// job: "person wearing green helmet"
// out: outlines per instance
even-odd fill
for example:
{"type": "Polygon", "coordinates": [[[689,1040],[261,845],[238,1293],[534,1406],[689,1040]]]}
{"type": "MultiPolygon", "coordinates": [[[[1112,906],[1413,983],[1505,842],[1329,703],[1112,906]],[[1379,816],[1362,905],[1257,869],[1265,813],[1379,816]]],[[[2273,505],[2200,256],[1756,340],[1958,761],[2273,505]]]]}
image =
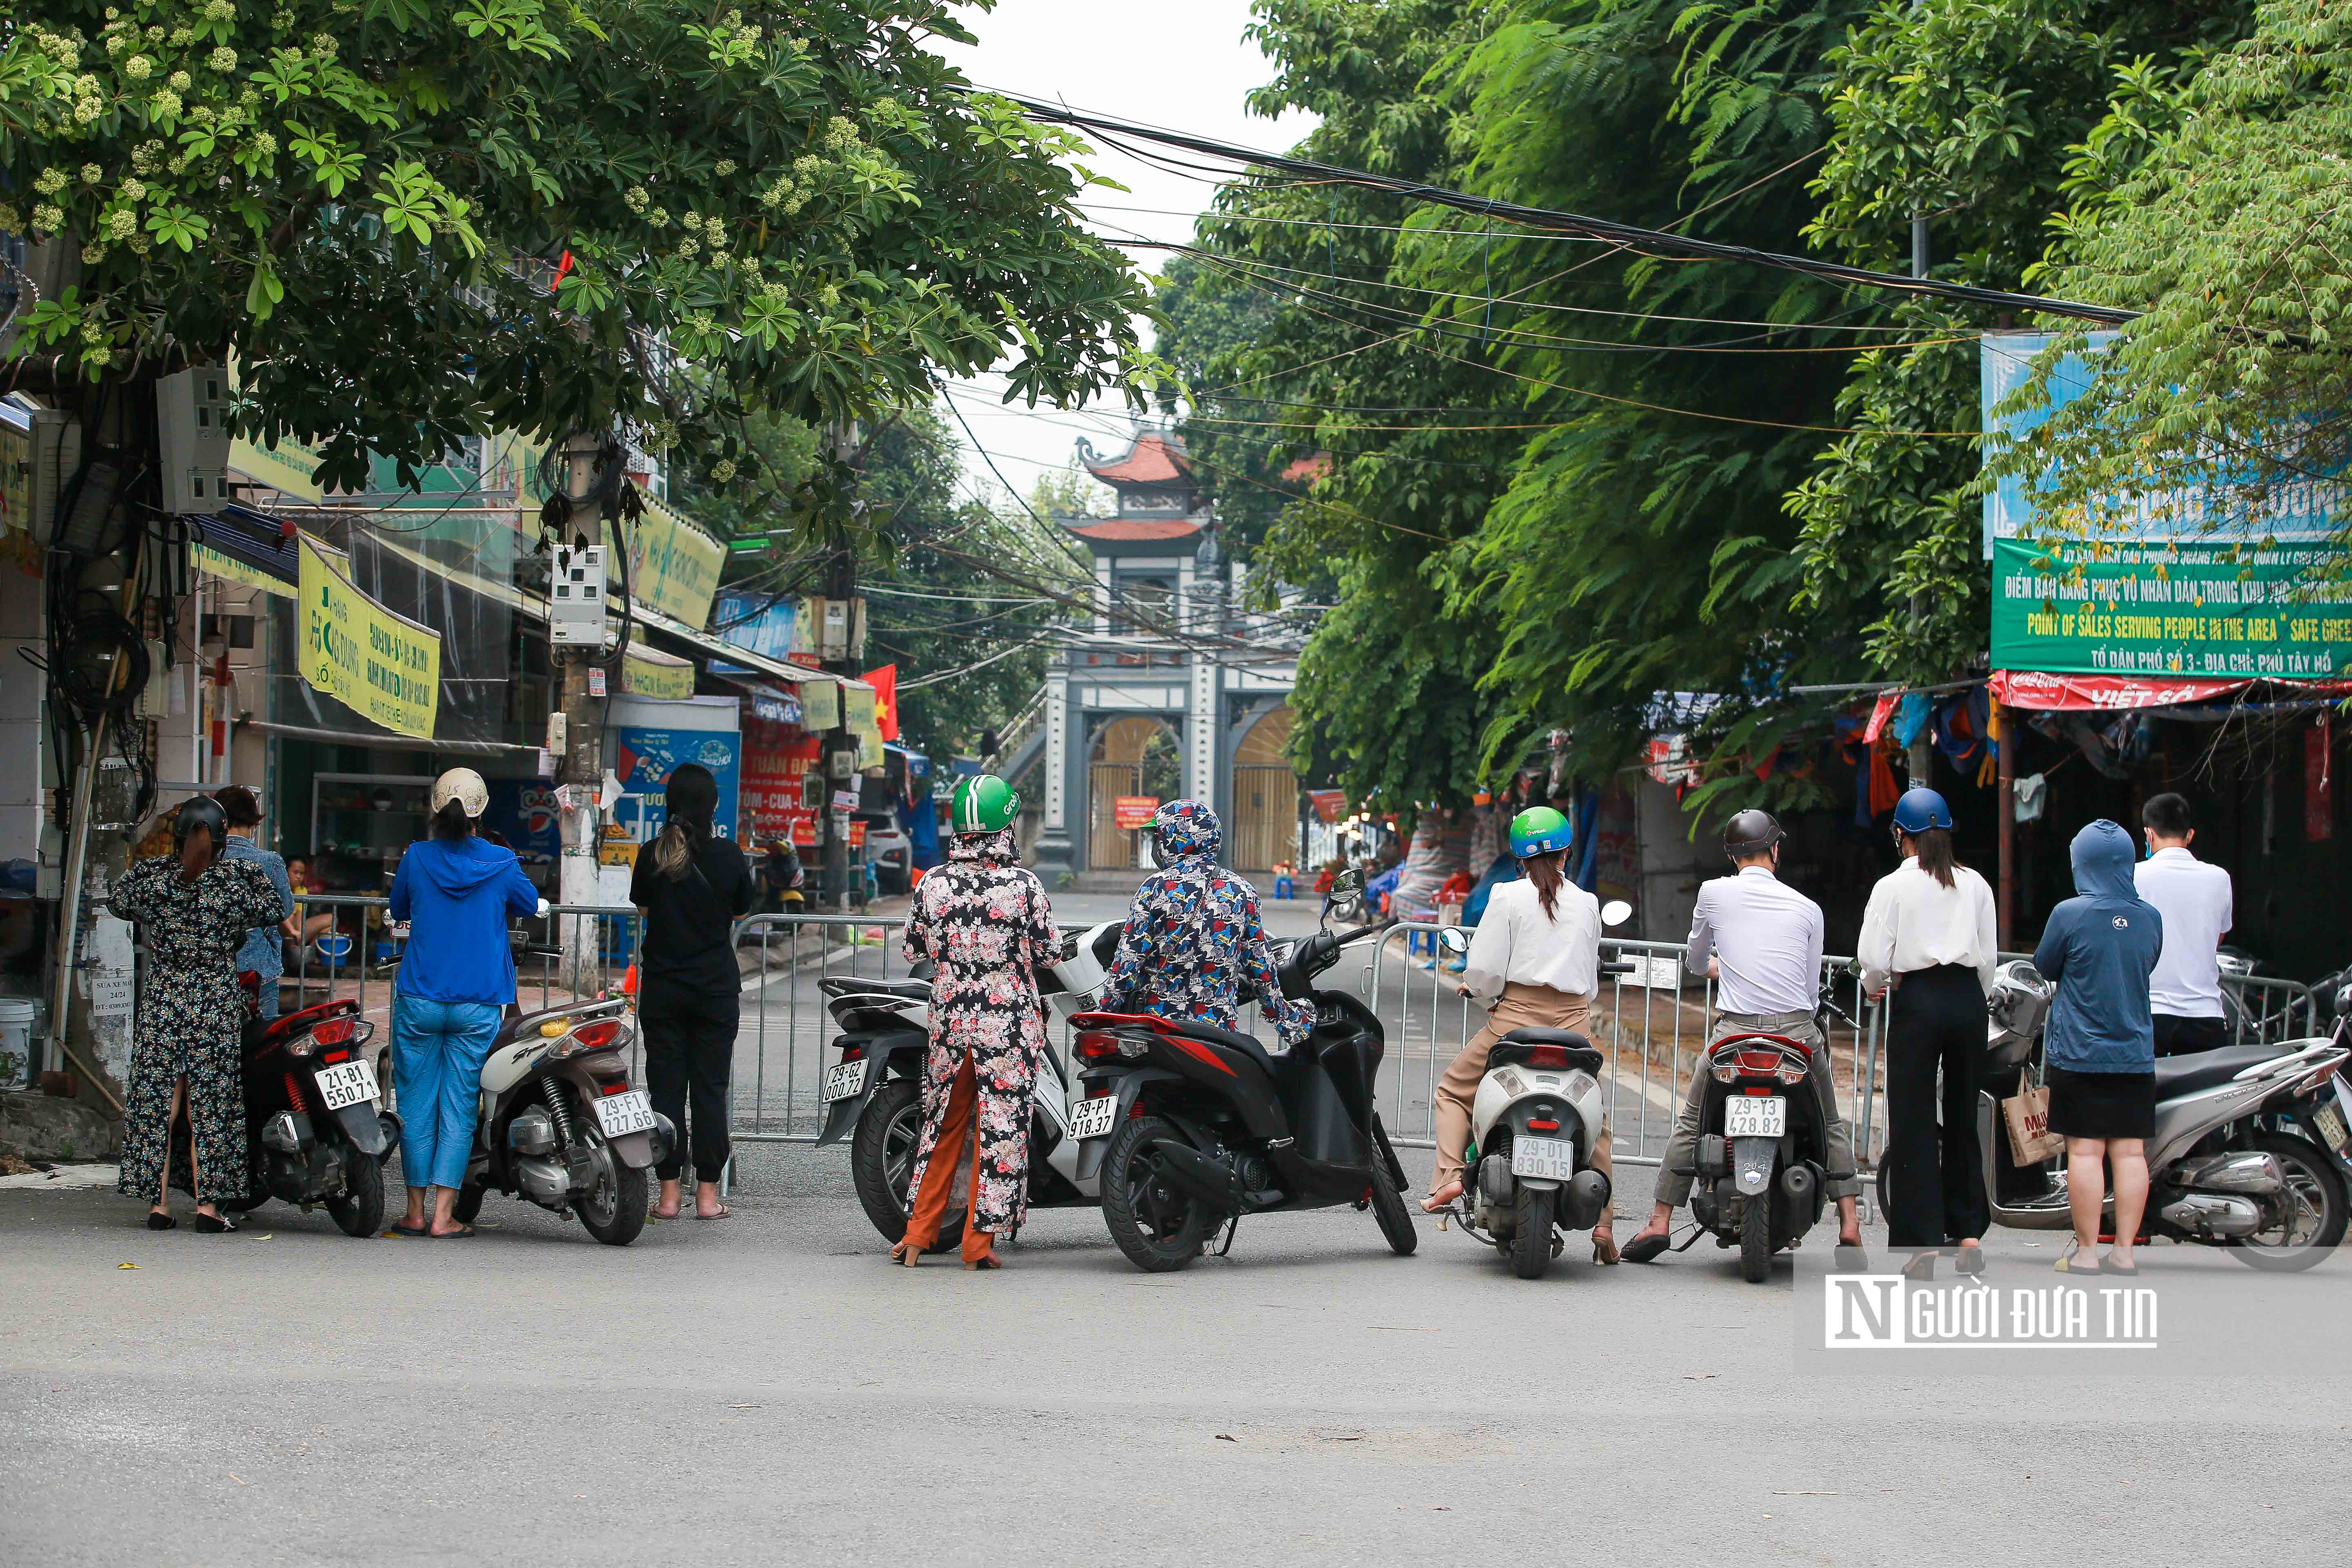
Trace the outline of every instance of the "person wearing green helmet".
{"type": "MultiPolygon", "coordinates": [[[[1440,1213],[1460,1196],[1475,1096],[1494,1044],[1517,1028],[1585,1029],[1598,985],[1601,925],[1597,897],[1570,881],[1564,867],[1573,838],[1566,816],[1549,805],[1522,810],[1509,824],[1510,850],[1522,868],[1520,879],[1496,884],[1471,941],[1458,993],[1488,1007],[1488,1020],[1447,1068],[1436,1088],[1433,1112],[1436,1151],[1431,1192],[1422,1205],[1425,1212],[1440,1213]]],[[[1595,1263],[1618,1262],[1611,1215],[1605,1210],[1592,1231],[1595,1263]]],[[[1595,1139],[1591,1166],[1613,1180],[1609,1128],[1604,1121],[1595,1139]]]]}
{"type": "Polygon", "coordinates": [[[1026,1215],[1029,1128],[1038,1056],[1049,1047],[1034,973],[1058,958],[1060,943],[1044,886],[1017,861],[1012,828],[1020,813],[1021,797],[1003,779],[983,773],[959,781],[951,798],[949,861],[923,877],[914,893],[903,945],[908,962],[935,963],[930,1002],[931,1032],[922,1081],[923,1126],[914,1152],[909,1223],[892,1257],[911,1268],[937,1240],[960,1167],[968,1169],[968,1211],[961,1251],[967,1269],[995,1269],[994,1237],[1017,1228],[1026,1215]]]}

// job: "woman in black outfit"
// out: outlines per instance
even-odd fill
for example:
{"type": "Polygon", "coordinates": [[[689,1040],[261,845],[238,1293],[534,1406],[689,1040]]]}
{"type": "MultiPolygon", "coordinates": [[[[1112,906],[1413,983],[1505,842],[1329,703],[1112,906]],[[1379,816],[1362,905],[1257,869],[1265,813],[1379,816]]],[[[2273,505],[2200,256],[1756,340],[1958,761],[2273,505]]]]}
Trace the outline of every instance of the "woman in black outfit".
{"type": "Polygon", "coordinates": [[[681,1209],[682,1152],[690,1146],[697,1179],[696,1218],[708,1220],[729,1217],[718,1189],[730,1152],[727,1093],[739,1024],[740,979],[734,951],[733,922],[751,910],[756,882],[739,846],[712,834],[718,787],[710,771],[690,763],[675,768],[666,784],[667,820],[656,840],[641,850],[634,870],[631,898],[645,918],[638,1013],[646,1050],[646,1075],[653,1107],[677,1129],[677,1142],[656,1170],[661,1185],[654,1214],[675,1218],[681,1209]]]}

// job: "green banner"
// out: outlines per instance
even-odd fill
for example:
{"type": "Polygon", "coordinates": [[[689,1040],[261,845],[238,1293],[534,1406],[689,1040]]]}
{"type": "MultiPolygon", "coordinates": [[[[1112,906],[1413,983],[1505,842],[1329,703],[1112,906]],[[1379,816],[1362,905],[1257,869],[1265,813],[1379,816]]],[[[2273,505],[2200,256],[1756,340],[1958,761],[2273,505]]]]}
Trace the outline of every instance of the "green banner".
{"type": "Polygon", "coordinates": [[[2020,538],[1993,541],[1991,663],[1998,669],[2076,674],[2169,673],[2205,677],[2321,679],[2352,671],[2352,583],[2340,575],[2350,563],[2337,546],[2297,543],[2262,549],[2210,544],[2034,544],[2020,538]]]}

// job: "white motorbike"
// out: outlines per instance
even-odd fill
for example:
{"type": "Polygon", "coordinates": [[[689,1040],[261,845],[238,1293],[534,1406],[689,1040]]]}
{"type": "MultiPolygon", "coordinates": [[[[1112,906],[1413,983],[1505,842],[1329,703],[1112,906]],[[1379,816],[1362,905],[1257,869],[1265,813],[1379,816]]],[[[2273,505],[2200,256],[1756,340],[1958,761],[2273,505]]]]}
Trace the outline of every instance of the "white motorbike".
{"type": "MultiPolygon", "coordinates": [[[[824,1072],[822,1090],[827,1110],[818,1146],[850,1138],[853,1184],[868,1219],[893,1244],[903,1237],[911,1202],[910,1176],[922,1121],[920,1089],[930,1030],[930,965],[919,965],[908,979],[892,981],[852,976],[827,977],[819,983],[841,1034],[835,1043],[841,1055],[824,1072]]],[[[1072,1136],[1066,1069],[1057,1049],[1041,1057],[1030,1131],[1030,1207],[1095,1206],[1099,1203],[1099,1170],[1079,1174],[1081,1138],[1072,1136]]],[[[1060,1021],[1094,1007],[1123,929],[1123,919],[1066,934],[1058,962],[1036,972],[1037,988],[1060,1021]]],[[[961,1240],[963,1207],[953,1201],[934,1250],[953,1248],[961,1240]]]]}
{"type": "MultiPolygon", "coordinates": [[[[1586,1037],[1573,1030],[1523,1028],[1508,1032],[1493,1047],[1472,1107],[1472,1136],[1464,1192],[1449,1211],[1466,1231],[1507,1257],[1519,1279],[1540,1279],[1565,1247],[1566,1233],[1591,1229],[1607,1211],[1612,1194],[1609,1177],[1591,1164],[1605,1111],[1600,1080],[1606,1061],[1586,1037]]],[[[1446,927],[1438,933],[1439,943],[1456,955],[1467,953],[1469,941],[1460,927],[1446,927]]],[[[1633,913],[1629,903],[1612,900],[1601,911],[1603,927],[1619,925],[1633,913]]],[[[1631,963],[1602,963],[1602,974],[1632,973],[1631,963]]]]}

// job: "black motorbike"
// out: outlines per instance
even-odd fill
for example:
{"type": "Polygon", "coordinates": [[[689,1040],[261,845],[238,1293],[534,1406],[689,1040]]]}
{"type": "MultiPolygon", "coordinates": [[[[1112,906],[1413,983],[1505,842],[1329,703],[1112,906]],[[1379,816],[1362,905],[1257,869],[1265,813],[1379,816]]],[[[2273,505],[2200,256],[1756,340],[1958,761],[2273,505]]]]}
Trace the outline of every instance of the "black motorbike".
{"type": "Polygon", "coordinates": [[[1276,1057],[1249,1036],[1202,1024],[1147,1015],[1085,1013],[1073,1019],[1085,1097],[1073,1106],[1069,1125],[1079,1144],[1079,1182],[1097,1182],[1111,1237],[1131,1262],[1152,1273],[1183,1268],[1200,1256],[1219,1226],[1224,1227],[1223,1255],[1244,1215],[1349,1205],[1371,1209],[1389,1245],[1399,1256],[1412,1253],[1418,1237],[1403,1199],[1404,1174],[1373,1106],[1374,1083],[1384,1052],[1384,1032],[1370,1009],[1352,995],[1313,988],[1347,944],[1384,933],[1391,921],[1342,934],[1325,929],[1292,946],[1276,965],[1284,996],[1314,1003],[1318,1018],[1308,1037],[1287,1053],[1276,1057]]]}
{"type": "Polygon", "coordinates": [[[1767,1280],[1775,1253],[1792,1246],[1819,1221],[1824,1205],[1828,1131],[1835,1109],[1825,1102],[1807,1044],[1790,1037],[1760,1032],[1728,1035],[1707,1050],[1702,1128],[1689,1205],[1699,1227],[1685,1247],[1703,1233],[1715,1235],[1719,1247],[1738,1247],[1740,1276],[1752,1284],[1767,1280]]]}
{"type": "Polygon", "coordinates": [[[381,1109],[380,1047],[370,1048],[374,1028],[351,999],[333,1000],[270,1021],[260,1018],[250,994],[257,977],[247,974],[248,1013],[243,1030],[241,1069],[249,1165],[247,1196],[218,1205],[232,1212],[248,1211],[274,1197],[309,1210],[323,1205],[341,1230],[352,1237],[373,1236],[383,1226],[385,1206],[383,1163],[400,1137],[397,1118],[381,1109]]]}

